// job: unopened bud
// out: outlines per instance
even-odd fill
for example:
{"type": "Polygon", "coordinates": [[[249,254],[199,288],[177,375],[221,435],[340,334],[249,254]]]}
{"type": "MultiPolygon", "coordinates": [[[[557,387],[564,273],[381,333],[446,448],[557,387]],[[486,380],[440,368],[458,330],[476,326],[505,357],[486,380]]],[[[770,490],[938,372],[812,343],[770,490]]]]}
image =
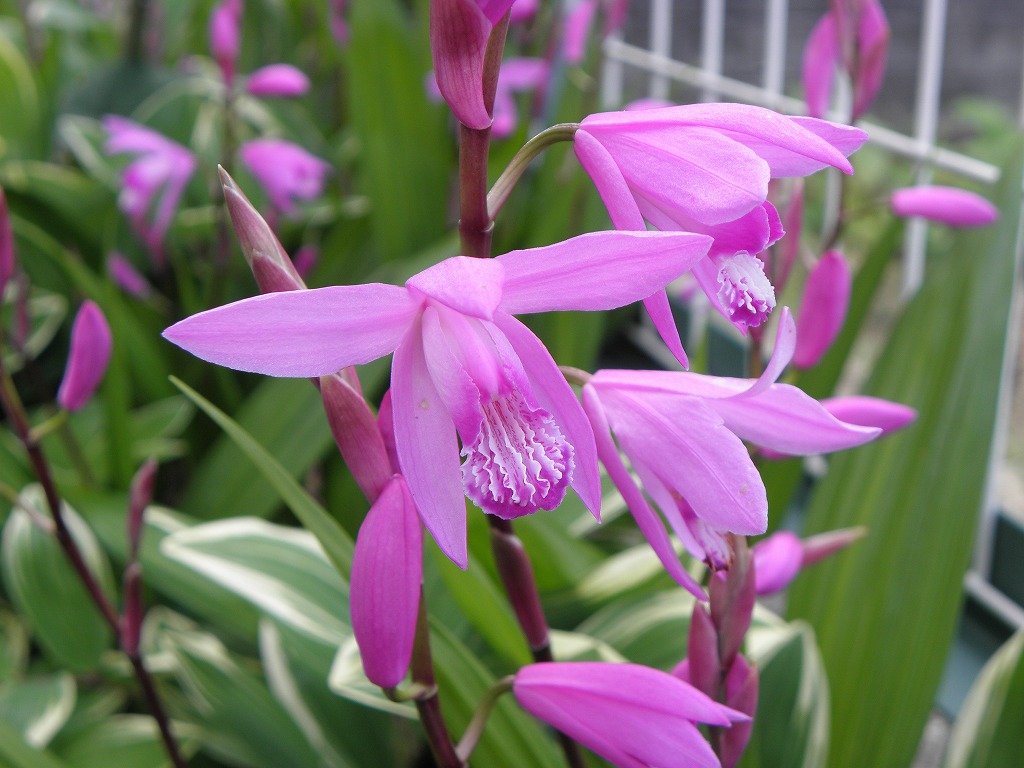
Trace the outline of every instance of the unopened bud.
{"type": "Polygon", "coordinates": [[[127,524],[128,562],[131,563],[137,560],[142,535],[145,510],[152,500],[157,468],[157,462],[153,459],[149,459],[140,468],[132,479],[129,496],[129,510],[127,524]]]}
{"type": "Polygon", "coordinates": [[[93,301],[86,301],[79,310],[72,328],[70,350],[66,368],[57,396],[58,404],[67,411],[76,411],[85,406],[95,391],[103,377],[110,359],[112,348],[112,337],[110,328],[100,308],[93,301]]]}

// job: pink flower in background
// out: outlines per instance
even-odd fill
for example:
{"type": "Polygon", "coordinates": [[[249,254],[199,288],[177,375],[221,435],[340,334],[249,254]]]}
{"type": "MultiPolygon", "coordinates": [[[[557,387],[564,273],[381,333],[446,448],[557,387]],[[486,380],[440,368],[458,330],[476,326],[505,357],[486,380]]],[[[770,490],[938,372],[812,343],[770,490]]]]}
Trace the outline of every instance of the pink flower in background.
{"type": "Polygon", "coordinates": [[[430,37],[435,76],[439,90],[458,120],[469,128],[481,130],[491,125],[491,111],[484,98],[483,68],[488,39],[492,30],[510,9],[513,0],[433,0],[430,4],[430,37]]]}
{"type": "Polygon", "coordinates": [[[119,207],[128,217],[136,231],[158,260],[162,260],[164,239],[172,221],[185,188],[196,167],[195,158],[189,150],[151,129],[119,116],[109,115],[103,118],[103,125],[109,135],[103,149],[109,154],[135,154],[135,158],[121,173],[122,188],[118,201],[119,207]]]}
{"type": "Polygon", "coordinates": [[[107,273],[116,284],[126,293],[138,299],[144,299],[151,295],[153,289],[144,276],[136,269],[132,263],[119,252],[113,252],[108,255],[106,262],[107,273]]]}
{"type": "MultiPolygon", "coordinates": [[[[743,332],[762,323],[775,304],[774,290],[764,273],[762,263],[755,255],[783,236],[779,215],[767,199],[769,178],[807,175],[830,165],[852,174],[847,157],[864,143],[868,135],[857,129],[810,118],[787,117],[762,108],[739,104],[701,104],[655,109],[596,114],[583,119],[573,141],[578,159],[596,186],[617,229],[645,230],[645,219],[659,229],[701,232],[715,237],[709,256],[692,271],[714,307],[743,332]]],[[[663,292],[645,301],[658,330],[678,359],[685,365],[686,359],[663,292]]]]}
{"type": "Polygon", "coordinates": [[[228,87],[232,85],[239,53],[241,33],[240,29],[244,7],[242,0],[221,0],[213,9],[210,16],[208,34],[211,54],[220,68],[224,82],[228,87]]]}
{"type": "Polygon", "coordinates": [[[563,55],[568,64],[577,64],[584,58],[594,19],[599,8],[603,8],[604,22],[603,37],[619,29],[624,22],[628,10],[629,0],[579,0],[571,9],[565,17],[563,39],[563,55]]]}
{"type": "Polygon", "coordinates": [[[758,542],[752,549],[755,567],[756,592],[760,595],[772,594],[787,587],[802,569],[846,548],[864,536],[866,528],[848,528],[819,534],[802,540],[792,532],[780,531],[758,542]]]}
{"type": "Polygon", "coordinates": [[[842,328],[848,310],[852,286],[852,279],[848,263],[841,252],[833,250],[825,253],[808,275],[797,321],[797,340],[792,362],[796,368],[814,367],[831,346],[842,328]]]}
{"type": "Polygon", "coordinates": [[[828,109],[836,72],[841,67],[848,73],[853,85],[852,119],[856,119],[868,109],[880,90],[885,70],[889,38],[889,27],[883,8],[877,0],[833,0],[832,9],[824,15],[812,31],[805,48],[803,62],[803,76],[808,113],[815,117],[823,117],[828,109]]]}
{"type": "Polygon", "coordinates": [[[15,270],[16,261],[12,230],[10,220],[10,215],[4,191],[0,187],[0,300],[2,300],[7,284],[13,275],[15,270]]]}
{"type": "Polygon", "coordinates": [[[112,352],[112,337],[110,328],[100,308],[93,301],[87,301],[82,304],[75,318],[72,328],[69,354],[64,375],[57,394],[57,400],[61,407],[68,411],[78,411],[87,404],[104,376],[112,352]]]}
{"type": "Polygon", "coordinates": [[[350,36],[350,30],[345,17],[345,8],[348,0],[328,0],[329,4],[328,10],[329,16],[329,23],[332,34],[338,44],[344,46],[348,44],[350,36]]]}
{"type": "Polygon", "coordinates": [[[988,225],[998,219],[998,209],[988,200],[968,190],[944,186],[919,186],[899,189],[893,192],[890,202],[894,214],[901,217],[917,216],[956,227],[975,227],[988,225]]]}
{"type": "Polygon", "coordinates": [[[267,194],[273,207],[282,214],[288,215],[294,211],[298,200],[307,201],[318,197],[323,191],[324,179],[331,166],[294,143],[278,139],[257,139],[243,144],[239,153],[243,162],[267,194]]]}
{"type": "Polygon", "coordinates": [[[514,0],[510,10],[510,23],[521,23],[531,20],[536,14],[540,5],[540,0],[514,0]]]}
{"type": "Polygon", "coordinates": [[[878,436],[881,430],[841,422],[800,389],[775,382],[789,361],[795,344],[795,327],[787,308],[783,311],[773,358],[759,380],[735,379],[680,372],[600,370],[583,387],[583,405],[594,427],[599,457],[627,503],[639,527],[673,578],[696,595],[704,593],[680,566],[662,523],[628,473],[619,455],[619,448],[628,457],[648,496],[657,504],[670,526],[691,553],[716,568],[727,567],[732,554],[723,534],[756,535],[767,529],[767,498],[763,483],[742,440],[790,455],[816,454],[858,446],[878,436]]]}
{"type": "Polygon", "coordinates": [[[278,63],[263,67],[250,74],[246,81],[246,91],[255,96],[288,98],[302,96],[309,90],[310,84],[308,77],[300,70],[289,64],[278,63]]]}
{"type": "Polygon", "coordinates": [[[201,358],[236,369],[278,376],[307,377],[323,375],[394,353],[391,384],[394,436],[400,467],[422,519],[442,550],[463,569],[468,564],[464,493],[486,512],[508,519],[556,506],[571,485],[596,515],[601,499],[593,432],[574,393],[539,340],[512,315],[557,310],[601,310],[621,306],[646,296],[687,270],[707,250],[708,238],[686,233],[601,233],[585,235],[548,247],[513,252],[488,260],[452,257],[412,277],[404,287],[375,284],[285,292],[259,296],[195,315],[165,330],[164,337],[201,358]],[[459,467],[458,434],[466,461],[459,467]]]}
{"type": "Polygon", "coordinates": [[[525,665],[515,674],[513,694],[524,709],[617,766],[624,768],[674,768],[683,765],[693,768],[719,768],[719,760],[694,723],[724,727],[749,721],[749,717],[718,703],[679,678],[661,671],[635,664],[618,664],[598,662],[550,662],[525,665]]]}

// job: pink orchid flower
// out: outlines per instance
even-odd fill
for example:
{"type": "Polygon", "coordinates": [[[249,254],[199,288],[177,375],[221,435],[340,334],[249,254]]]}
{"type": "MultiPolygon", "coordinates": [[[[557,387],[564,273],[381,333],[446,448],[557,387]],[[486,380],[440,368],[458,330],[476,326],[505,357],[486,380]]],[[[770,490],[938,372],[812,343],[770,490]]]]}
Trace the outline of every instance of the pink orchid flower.
{"type": "Polygon", "coordinates": [[[459,121],[471,129],[481,130],[491,125],[491,110],[484,97],[483,72],[488,41],[493,28],[509,11],[514,0],[433,0],[430,4],[430,37],[435,75],[440,92],[459,121]]]}
{"type": "Polygon", "coordinates": [[[232,86],[241,42],[240,28],[244,9],[242,0],[223,0],[213,7],[210,17],[208,33],[210,50],[221,71],[223,80],[228,87],[232,86]]]}
{"type": "Polygon", "coordinates": [[[628,0],[579,0],[567,14],[564,25],[563,46],[563,54],[568,64],[578,64],[584,57],[593,22],[599,8],[603,6],[605,18],[603,37],[619,29],[625,20],[629,4],[628,0]]]}
{"type": "Polygon", "coordinates": [[[592,430],[574,394],[541,342],[512,315],[559,310],[604,310],[646,297],[691,267],[707,251],[708,238],[684,233],[599,233],[587,234],[552,246],[508,253],[491,260],[452,257],[410,278],[403,287],[379,284],[334,287],[261,295],[192,316],[164,331],[165,338],[203,359],[232,368],[277,376],[308,377],[324,375],[394,353],[391,384],[394,436],[399,464],[422,519],[444,553],[464,569],[467,561],[464,493],[486,512],[508,519],[557,506],[570,484],[596,516],[599,510],[600,489],[592,430]],[[460,471],[457,435],[461,438],[464,461],[460,471]]]}
{"type": "Polygon", "coordinates": [[[727,567],[732,553],[723,534],[757,535],[767,529],[767,495],[762,481],[742,440],[794,456],[834,451],[860,445],[877,437],[882,430],[840,422],[810,396],[790,385],[774,383],[793,354],[796,327],[787,308],[783,309],[773,358],[758,380],[731,379],[684,372],[601,370],[583,386],[583,405],[594,427],[598,455],[626,501],[641,530],[672,577],[699,598],[705,594],[679,563],[663,524],[629,474],[617,451],[622,448],[646,491],[690,553],[717,568],[727,567]]]}
{"type": "Polygon", "coordinates": [[[122,188],[117,204],[128,217],[136,231],[158,260],[163,259],[163,242],[177,209],[184,190],[196,167],[196,160],[190,151],[159,133],[120,116],[109,115],[103,118],[103,125],[109,135],[103,149],[109,154],[128,153],[138,155],[121,173],[122,188]]]}
{"type": "Polygon", "coordinates": [[[251,95],[267,97],[291,98],[304,95],[309,89],[310,83],[308,78],[300,69],[288,64],[278,63],[263,67],[250,74],[246,82],[246,91],[251,95]]]}
{"type": "Polygon", "coordinates": [[[70,350],[64,375],[57,394],[57,400],[61,407],[68,411],[78,411],[87,404],[104,376],[112,352],[112,337],[110,328],[100,308],[93,301],[85,301],[79,310],[72,327],[70,350]]]}
{"type": "Polygon", "coordinates": [[[998,209],[986,199],[970,191],[953,187],[921,185],[921,186],[899,189],[893,192],[890,202],[894,214],[901,217],[917,216],[955,227],[975,227],[988,225],[998,219],[998,209]]]}
{"type": "Polygon", "coordinates": [[[239,155],[251,173],[264,189],[275,209],[286,216],[295,210],[297,200],[312,200],[323,192],[324,179],[330,168],[329,164],[309,153],[301,147],[288,141],[268,138],[252,140],[243,144],[239,151],[239,155]]]}
{"type": "MultiPolygon", "coordinates": [[[[847,157],[864,143],[868,135],[857,129],[810,118],[787,117],[759,107],[737,104],[701,104],[657,109],[596,114],[583,120],[573,139],[578,159],[596,186],[617,229],[645,230],[645,219],[659,229],[701,232],[715,237],[711,252],[693,271],[713,306],[742,332],[762,324],[775,305],[774,291],[756,255],[783,236],[778,212],[767,200],[769,178],[807,175],[830,165],[852,174],[847,157]]],[[[644,302],[665,342],[685,367],[686,360],[664,291],[644,302]]]]}
{"type": "Polygon", "coordinates": [[[828,110],[835,75],[839,67],[843,67],[851,79],[853,86],[852,118],[856,119],[866,112],[880,90],[885,70],[890,31],[884,11],[878,0],[833,0],[832,9],[824,15],[812,31],[805,48],[803,62],[803,76],[808,113],[815,117],[824,116],[828,110]]]}
{"type": "Polygon", "coordinates": [[[540,0],[514,0],[510,10],[510,23],[514,24],[528,21],[534,17],[539,9],[540,5],[540,0]]]}
{"type": "Polygon", "coordinates": [[[719,768],[719,760],[694,723],[698,722],[723,727],[750,721],[748,716],[716,702],[681,679],[662,671],[635,664],[592,662],[548,662],[523,666],[514,677],[513,693],[524,709],[617,766],[624,768],[671,768],[682,765],[698,768],[719,768]]]}

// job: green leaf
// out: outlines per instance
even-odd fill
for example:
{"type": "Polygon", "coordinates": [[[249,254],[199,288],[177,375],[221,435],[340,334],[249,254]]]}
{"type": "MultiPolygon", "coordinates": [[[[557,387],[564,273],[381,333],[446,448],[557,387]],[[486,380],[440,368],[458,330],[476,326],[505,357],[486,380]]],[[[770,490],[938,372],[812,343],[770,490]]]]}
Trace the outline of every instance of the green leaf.
{"type": "Polygon", "coordinates": [[[234,518],[203,524],[174,533],[163,540],[160,548],[167,557],[191,568],[213,582],[237,594],[265,613],[312,637],[337,646],[350,636],[347,586],[324,556],[314,537],[302,529],[275,525],[256,518],[234,518]]]}
{"type": "Polygon", "coordinates": [[[346,578],[350,574],[354,544],[344,529],[296,482],[292,476],[268,451],[226,414],[181,381],[172,376],[172,382],[224,430],[261,472],[288,507],[309,531],[315,535],[335,568],[346,578]]]}
{"type": "Polygon", "coordinates": [[[0,139],[0,158],[12,155],[30,155],[40,148],[40,112],[39,95],[31,65],[15,44],[0,30],[0,106],[5,117],[3,135],[0,139]]]}
{"type": "Polygon", "coordinates": [[[1020,727],[1024,720],[1024,630],[1018,630],[987,663],[974,683],[962,708],[948,744],[944,768],[1017,768],[1024,753],[1024,730],[1020,727]]]}
{"type": "Polygon", "coordinates": [[[5,722],[0,721],[0,764],[7,768],[71,768],[49,751],[35,749],[28,745],[17,730],[5,722]]]}
{"type": "Polygon", "coordinates": [[[690,619],[695,599],[688,593],[678,588],[671,591],[621,599],[600,610],[579,626],[578,632],[601,639],[631,661],[660,669],[671,669],[686,656],[690,619]]]}
{"type": "Polygon", "coordinates": [[[54,736],[67,721],[75,706],[76,686],[73,677],[64,671],[51,675],[7,682],[0,687],[0,719],[15,728],[22,736],[26,743],[37,749],[49,745],[54,736]]]}
{"type": "Polygon", "coordinates": [[[29,648],[28,633],[24,625],[14,613],[5,610],[0,612],[0,685],[22,674],[28,664],[29,648]]]}
{"type": "Polygon", "coordinates": [[[741,768],[822,768],[826,763],[829,735],[829,688],[812,629],[802,621],[786,625],[755,625],[747,636],[747,655],[760,671],[759,698],[750,743],[740,764],[741,768]]]}
{"type": "Polygon", "coordinates": [[[864,541],[799,578],[790,592],[790,614],[808,620],[817,634],[833,694],[833,726],[828,766],[907,765],[912,759],[938,687],[961,602],[963,576],[970,560],[977,516],[983,501],[1015,273],[1021,192],[1020,158],[1006,164],[999,194],[1001,220],[989,229],[961,232],[948,253],[932,253],[925,282],[900,319],[875,368],[866,392],[917,408],[918,421],[903,432],[832,459],[830,472],[815,492],[808,513],[807,534],[862,524],[870,531],[864,541]]]}
{"type": "MultiPolygon", "coordinates": [[[[101,654],[111,646],[112,633],[53,535],[43,530],[33,522],[26,509],[34,509],[43,519],[50,519],[40,486],[29,486],[21,494],[18,507],[13,511],[4,527],[2,541],[2,571],[5,586],[19,612],[28,619],[36,639],[58,662],[74,671],[83,671],[95,668],[101,654]]],[[[109,563],[89,528],[73,509],[64,505],[64,516],[69,530],[91,571],[105,589],[108,599],[114,594],[109,563]]]]}
{"type": "MultiPolygon", "coordinates": [[[[233,415],[238,425],[280,462],[282,467],[293,477],[305,471],[334,444],[318,390],[304,381],[265,378],[233,415]]],[[[201,517],[218,518],[239,515],[266,517],[274,511],[279,501],[270,482],[251,463],[244,460],[245,453],[230,435],[225,435],[203,455],[180,506],[201,517]]]]}
{"type": "MultiPolygon", "coordinates": [[[[76,732],[73,737],[62,742],[57,752],[71,768],[107,768],[111,766],[123,766],[133,768],[164,768],[170,764],[155,721],[148,715],[118,715],[104,720],[92,726],[76,732]]],[[[174,723],[174,732],[179,746],[186,758],[198,745],[192,730],[180,723],[174,723]]]]}

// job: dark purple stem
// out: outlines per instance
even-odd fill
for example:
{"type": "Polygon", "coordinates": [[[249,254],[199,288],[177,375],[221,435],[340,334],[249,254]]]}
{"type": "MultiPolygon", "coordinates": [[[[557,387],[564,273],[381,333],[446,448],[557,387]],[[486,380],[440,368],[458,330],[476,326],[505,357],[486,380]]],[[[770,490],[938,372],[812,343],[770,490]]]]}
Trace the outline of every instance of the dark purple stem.
{"type": "Polygon", "coordinates": [[[435,761],[440,768],[464,768],[464,764],[457,753],[444,720],[437,691],[430,646],[428,621],[425,600],[421,589],[415,639],[411,663],[412,680],[424,688],[425,693],[414,700],[417,710],[435,761]]]}

